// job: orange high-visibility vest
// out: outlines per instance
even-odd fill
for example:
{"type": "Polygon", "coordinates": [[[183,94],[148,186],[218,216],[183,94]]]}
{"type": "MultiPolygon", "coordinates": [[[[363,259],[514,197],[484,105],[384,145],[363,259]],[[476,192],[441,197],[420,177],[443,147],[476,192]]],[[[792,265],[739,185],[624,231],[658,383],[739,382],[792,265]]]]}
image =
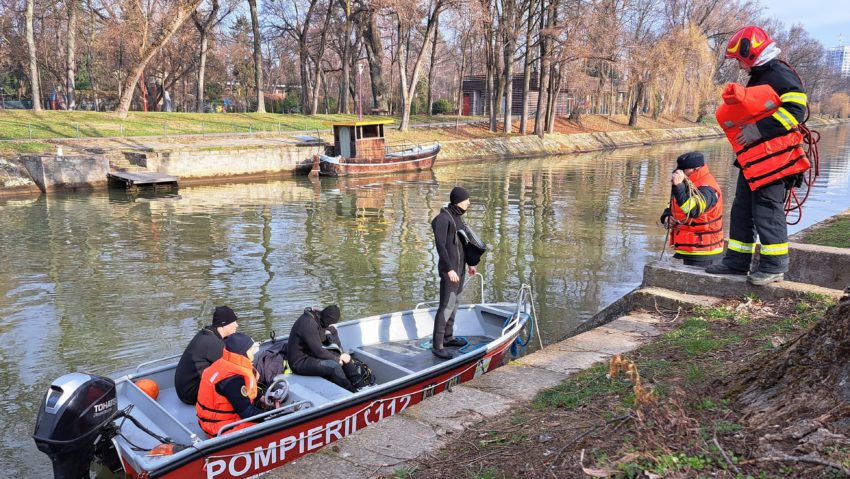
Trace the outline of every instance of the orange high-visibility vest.
{"type": "Polygon", "coordinates": [[[716,118],[732,146],[743,174],[751,190],[755,190],[762,186],[787,176],[807,171],[811,166],[803,147],[803,137],[798,128],[792,128],[785,134],[775,138],[763,139],[747,146],[740,145],[735,139],[744,125],[752,124],[777,112],[782,104],[780,98],[770,85],[747,87],[734,83],[726,85],[723,92],[723,102],[716,111],[716,118]]]}
{"type": "MultiPolygon", "coordinates": [[[[254,370],[251,362],[247,357],[230,352],[225,348],[223,352],[223,356],[203,371],[196,406],[196,413],[201,427],[209,436],[216,436],[221,428],[228,424],[235,422],[241,419],[227,398],[216,391],[215,386],[225,379],[239,375],[243,376],[246,386],[246,395],[252,403],[257,396],[258,390],[254,370]]],[[[254,425],[254,423],[243,423],[229,431],[234,431],[254,425]]]]}
{"type": "MultiPolygon", "coordinates": [[[[724,250],[724,239],[722,219],[723,206],[722,195],[720,188],[707,166],[703,166],[688,178],[696,188],[703,186],[710,186],[717,194],[717,202],[710,208],[697,217],[691,218],[674,199],[670,207],[672,217],[680,223],[672,229],[669,241],[672,248],[679,254],[691,256],[721,254],[724,250]]],[[[704,205],[697,205],[697,198],[691,198],[685,203],[693,202],[688,209],[695,207],[704,207],[704,205]]]]}

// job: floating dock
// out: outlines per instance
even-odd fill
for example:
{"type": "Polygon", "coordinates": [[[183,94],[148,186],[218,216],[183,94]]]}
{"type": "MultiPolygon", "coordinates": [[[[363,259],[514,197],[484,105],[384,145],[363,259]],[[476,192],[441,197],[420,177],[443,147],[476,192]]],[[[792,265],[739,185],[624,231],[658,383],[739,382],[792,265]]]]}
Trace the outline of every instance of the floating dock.
{"type": "Polygon", "coordinates": [[[128,189],[147,187],[152,187],[156,188],[165,187],[177,187],[178,177],[155,172],[138,172],[117,171],[107,173],[107,177],[110,182],[116,183],[122,185],[128,189]]]}

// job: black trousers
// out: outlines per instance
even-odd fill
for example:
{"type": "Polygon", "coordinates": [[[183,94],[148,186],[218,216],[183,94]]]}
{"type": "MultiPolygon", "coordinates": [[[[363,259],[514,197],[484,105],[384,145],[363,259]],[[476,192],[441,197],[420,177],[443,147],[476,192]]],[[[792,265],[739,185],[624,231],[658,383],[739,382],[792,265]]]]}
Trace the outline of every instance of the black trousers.
{"type": "Polygon", "coordinates": [[[439,304],[435,319],[432,341],[433,348],[442,349],[444,340],[453,337],[453,326],[458,304],[458,297],[462,292],[465,275],[461,274],[457,283],[454,283],[449,280],[447,273],[440,273],[440,293],[439,304]]]}
{"type": "Polygon", "coordinates": [[[329,380],[338,385],[350,391],[355,390],[343,370],[342,364],[341,366],[338,360],[324,359],[309,357],[299,364],[297,368],[293,366],[293,372],[297,374],[308,376],[319,376],[329,380]]]}
{"type": "Polygon", "coordinates": [[[700,255],[683,255],[675,254],[674,258],[682,259],[684,265],[693,266],[706,267],[719,261],[722,259],[722,254],[718,253],[718,254],[704,256],[700,255]]]}
{"type": "Polygon", "coordinates": [[[732,205],[729,241],[723,263],[730,268],[741,270],[749,270],[757,237],[761,245],[758,270],[767,273],[786,273],[789,269],[787,227],[784,207],[786,190],[784,182],[780,180],[751,191],[743,174],[739,172],[735,197],[732,205]]]}

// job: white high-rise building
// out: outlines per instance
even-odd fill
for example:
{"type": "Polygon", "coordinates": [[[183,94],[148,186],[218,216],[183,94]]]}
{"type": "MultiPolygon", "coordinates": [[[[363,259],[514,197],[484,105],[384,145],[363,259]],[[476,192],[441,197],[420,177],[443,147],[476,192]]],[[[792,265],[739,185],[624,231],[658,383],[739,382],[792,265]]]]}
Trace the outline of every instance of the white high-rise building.
{"type": "Polygon", "coordinates": [[[829,65],[844,78],[850,77],[850,46],[837,46],[839,47],[834,47],[827,50],[827,60],[829,65]]]}

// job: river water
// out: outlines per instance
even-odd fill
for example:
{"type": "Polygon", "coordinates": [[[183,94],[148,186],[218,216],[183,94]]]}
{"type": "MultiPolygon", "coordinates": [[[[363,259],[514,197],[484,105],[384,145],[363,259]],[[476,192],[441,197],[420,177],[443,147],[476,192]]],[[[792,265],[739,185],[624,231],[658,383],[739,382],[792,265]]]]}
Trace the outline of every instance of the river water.
{"type": "MultiPolygon", "coordinates": [[[[480,267],[487,282],[487,301],[513,300],[522,282],[532,284],[545,341],[552,342],[565,336],[580,323],[639,284],[645,262],[659,257],[665,232],[657,223],[669,196],[669,176],[677,155],[690,150],[703,151],[727,198],[727,212],[735,189],[728,143],[719,140],[597,153],[468,165],[437,166],[433,171],[406,176],[365,179],[291,179],[180,188],[175,196],[129,196],[122,191],[51,195],[28,199],[0,199],[0,457],[0,477],[50,477],[49,459],[37,451],[30,436],[43,393],[53,379],[72,370],[106,374],[155,358],[180,353],[194,333],[210,321],[209,311],[200,317],[204,305],[230,304],[239,316],[240,329],[259,339],[286,332],[303,307],[339,303],[344,319],[404,309],[437,296],[436,257],[429,221],[446,202],[450,189],[458,183],[469,190],[473,204],[465,218],[492,248],[480,267]]],[[[850,127],[823,129],[821,173],[797,230],[850,207],[850,127]]],[[[466,299],[477,303],[477,288],[468,288],[466,299]]]]}

